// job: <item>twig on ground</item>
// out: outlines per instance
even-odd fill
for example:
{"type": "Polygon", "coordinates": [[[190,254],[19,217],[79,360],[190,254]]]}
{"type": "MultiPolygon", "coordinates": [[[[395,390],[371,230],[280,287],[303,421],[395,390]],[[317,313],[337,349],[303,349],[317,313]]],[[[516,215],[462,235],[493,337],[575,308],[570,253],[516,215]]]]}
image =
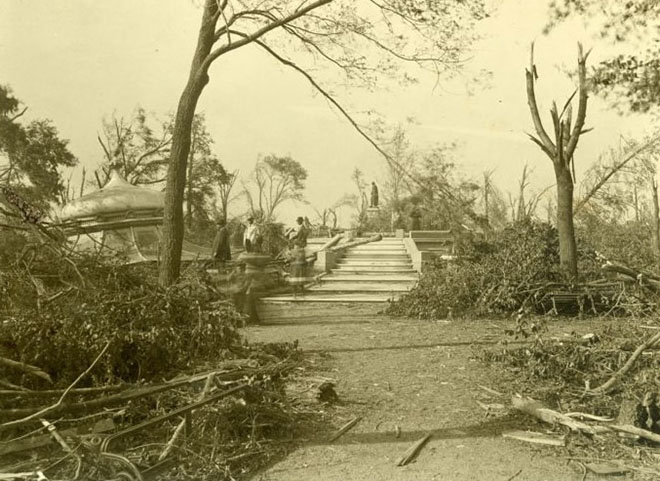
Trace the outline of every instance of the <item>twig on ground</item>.
{"type": "Polygon", "coordinates": [[[511,476],[506,479],[506,481],[511,481],[521,474],[523,470],[521,469],[518,470],[518,471],[511,476]]]}
{"type": "Polygon", "coordinates": [[[419,440],[407,450],[404,454],[398,461],[396,465],[399,466],[404,466],[411,462],[416,457],[423,447],[429,440],[433,435],[429,433],[419,440]]]}
{"type": "Polygon", "coordinates": [[[363,417],[359,416],[350,421],[344,425],[332,435],[328,438],[328,442],[333,442],[354,427],[363,417]]]}

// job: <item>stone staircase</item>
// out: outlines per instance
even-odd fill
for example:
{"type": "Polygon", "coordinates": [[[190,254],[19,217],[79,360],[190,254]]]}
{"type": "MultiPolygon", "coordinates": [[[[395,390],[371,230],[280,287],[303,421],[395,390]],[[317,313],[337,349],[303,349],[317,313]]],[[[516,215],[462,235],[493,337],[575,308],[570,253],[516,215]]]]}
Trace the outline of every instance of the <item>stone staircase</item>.
{"type": "Polygon", "coordinates": [[[336,267],[329,273],[320,278],[318,283],[306,289],[305,296],[282,295],[269,297],[260,299],[265,303],[292,302],[304,302],[371,303],[384,302],[397,297],[411,289],[418,279],[417,273],[412,267],[412,262],[401,239],[393,238],[385,238],[381,241],[366,244],[347,249],[337,263],[336,267]]]}

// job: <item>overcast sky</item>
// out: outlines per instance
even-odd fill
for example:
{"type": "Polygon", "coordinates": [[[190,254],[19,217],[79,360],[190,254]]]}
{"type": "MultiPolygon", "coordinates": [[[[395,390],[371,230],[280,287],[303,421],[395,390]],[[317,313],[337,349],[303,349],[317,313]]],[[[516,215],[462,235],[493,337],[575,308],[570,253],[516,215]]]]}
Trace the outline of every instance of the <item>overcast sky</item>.
{"type": "MultiPolygon", "coordinates": [[[[11,85],[16,96],[29,106],[29,118],[51,118],[82,164],[92,169],[103,157],[95,139],[103,117],[114,113],[128,117],[138,104],[162,117],[174,109],[188,73],[201,12],[190,0],[1,0],[0,5],[0,83],[11,85]]],[[[495,181],[504,189],[512,190],[526,161],[534,168],[532,189],[539,190],[553,182],[551,162],[524,135],[532,129],[524,91],[524,69],[529,61],[529,43],[536,40],[536,59],[540,77],[538,97],[544,113],[554,98],[561,104],[574,89],[564,70],[575,66],[577,40],[594,49],[591,62],[599,60],[610,50],[585,32],[579,22],[574,22],[546,36],[541,35],[547,8],[546,0],[496,0],[494,14],[478,26],[483,38],[474,48],[464,76],[434,88],[433,82],[369,94],[332,88],[339,98],[355,113],[375,109],[393,125],[414,118],[408,132],[418,150],[427,150],[439,143],[457,142],[456,163],[466,175],[480,176],[483,170],[495,169],[495,181]],[[483,81],[476,86],[469,80],[476,75],[483,81]],[[488,76],[476,74],[483,69],[492,72],[488,76]]],[[[224,57],[211,68],[211,81],[202,95],[199,110],[204,111],[219,155],[227,167],[248,174],[259,154],[290,154],[309,170],[306,197],[312,204],[322,209],[353,189],[349,174],[358,165],[370,180],[385,181],[385,161],[298,75],[248,47],[224,57]]],[[[596,129],[582,139],[576,153],[578,175],[618,138],[618,134],[638,135],[647,128],[648,119],[632,116],[621,117],[599,99],[591,96],[586,124],[596,129]]],[[[311,212],[306,207],[291,207],[279,217],[294,216],[297,211],[311,212]]]]}

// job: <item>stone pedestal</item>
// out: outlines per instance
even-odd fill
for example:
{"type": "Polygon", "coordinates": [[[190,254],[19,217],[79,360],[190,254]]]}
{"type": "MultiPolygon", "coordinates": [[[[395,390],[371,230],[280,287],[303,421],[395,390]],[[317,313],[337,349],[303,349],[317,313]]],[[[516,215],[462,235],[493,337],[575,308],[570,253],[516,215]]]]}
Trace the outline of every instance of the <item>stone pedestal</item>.
{"type": "Polygon", "coordinates": [[[400,239],[404,238],[404,229],[396,229],[395,232],[395,237],[400,239]]]}
{"type": "Polygon", "coordinates": [[[378,217],[380,212],[380,209],[377,207],[370,207],[368,208],[367,209],[367,215],[368,219],[373,219],[378,217]]]}

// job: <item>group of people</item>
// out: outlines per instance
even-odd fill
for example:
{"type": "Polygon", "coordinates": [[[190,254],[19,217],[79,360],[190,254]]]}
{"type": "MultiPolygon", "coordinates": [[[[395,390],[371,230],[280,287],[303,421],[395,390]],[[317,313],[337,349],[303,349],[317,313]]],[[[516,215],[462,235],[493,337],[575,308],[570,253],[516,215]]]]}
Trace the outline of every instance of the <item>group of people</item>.
{"type": "MultiPolygon", "coordinates": [[[[218,261],[225,262],[231,260],[231,244],[230,233],[226,222],[223,218],[217,221],[218,228],[213,245],[213,258],[218,261]]],[[[254,222],[254,218],[250,216],[247,220],[243,235],[243,247],[246,252],[253,252],[258,244],[258,231],[257,226],[254,222]]]]}
{"type": "MultiPolygon", "coordinates": [[[[297,217],[295,226],[288,229],[285,234],[291,254],[291,271],[288,282],[293,286],[295,295],[302,292],[305,284],[309,281],[307,274],[307,264],[305,251],[309,230],[303,217],[297,217]]],[[[231,260],[231,242],[229,229],[225,220],[218,220],[218,229],[213,246],[213,259],[223,263],[231,260]]],[[[244,228],[242,240],[244,251],[250,253],[258,251],[261,240],[261,236],[254,218],[250,215],[244,228]]]]}

